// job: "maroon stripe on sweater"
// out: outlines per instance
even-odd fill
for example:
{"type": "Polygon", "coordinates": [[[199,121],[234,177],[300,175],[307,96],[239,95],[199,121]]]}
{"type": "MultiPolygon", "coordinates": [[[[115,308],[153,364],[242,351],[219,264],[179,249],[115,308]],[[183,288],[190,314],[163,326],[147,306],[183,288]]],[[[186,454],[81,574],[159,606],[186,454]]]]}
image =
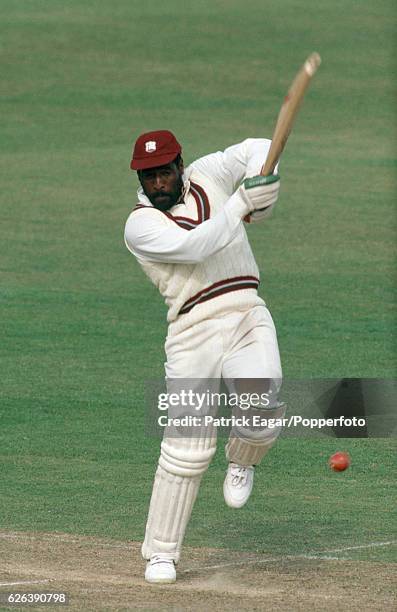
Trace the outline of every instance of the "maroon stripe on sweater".
{"type": "Polygon", "coordinates": [[[153,207],[146,206],[139,204],[133,209],[136,210],[144,208],[153,208],[164,214],[182,228],[189,231],[199,225],[204,221],[210,218],[210,207],[208,198],[203,188],[196,183],[190,182],[191,193],[195,199],[197,210],[197,219],[193,219],[185,216],[174,216],[167,211],[161,211],[153,207]]]}
{"type": "Polygon", "coordinates": [[[257,289],[259,285],[259,279],[252,276],[241,276],[239,277],[235,277],[216,282],[209,287],[202,290],[187,300],[179,311],[179,314],[184,314],[190,311],[195,306],[200,303],[202,303],[223,294],[241,289],[245,289],[252,288],[257,289]]]}

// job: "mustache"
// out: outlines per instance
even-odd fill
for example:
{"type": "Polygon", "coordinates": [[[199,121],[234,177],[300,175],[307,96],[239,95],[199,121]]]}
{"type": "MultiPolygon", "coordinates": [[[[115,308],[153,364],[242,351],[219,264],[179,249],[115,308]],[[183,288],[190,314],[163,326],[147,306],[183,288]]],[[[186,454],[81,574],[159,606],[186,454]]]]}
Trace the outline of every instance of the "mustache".
{"type": "Polygon", "coordinates": [[[170,197],[171,195],[171,194],[167,192],[162,191],[160,192],[155,192],[157,193],[152,196],[156,199],[160,197],[170,197]]]}

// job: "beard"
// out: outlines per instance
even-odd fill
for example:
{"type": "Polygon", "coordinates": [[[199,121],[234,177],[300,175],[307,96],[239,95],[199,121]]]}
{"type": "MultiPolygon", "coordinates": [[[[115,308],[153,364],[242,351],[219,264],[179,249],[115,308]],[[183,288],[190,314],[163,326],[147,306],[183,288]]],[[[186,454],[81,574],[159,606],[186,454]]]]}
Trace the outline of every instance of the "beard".
{"type": "Polygon", "coordinates": [[[160,191],[155,193],[149,194],[144,190],[145,195],[147,196],[154,207],[164,212],[168,210],[176,204],[180,198],[182,194],[183,184],[182,178],[180,175],[177,180],[173,189],[168,191],[160,191]]]}

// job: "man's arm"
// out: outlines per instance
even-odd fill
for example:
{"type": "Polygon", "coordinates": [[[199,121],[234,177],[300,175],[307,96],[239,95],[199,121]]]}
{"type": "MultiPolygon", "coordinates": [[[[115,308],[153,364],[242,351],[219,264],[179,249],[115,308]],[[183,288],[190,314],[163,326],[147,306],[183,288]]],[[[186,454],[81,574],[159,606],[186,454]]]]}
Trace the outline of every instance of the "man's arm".
{"type": "Polygon", "coordinates": [[[233,240],[238,231],[241,219],[251,212],[268,206],[272,206],[277,198],[279,185],[278,177],[258,177],[250,182],[246,181],[228,200],[222,210],[212,218],[206,221],[189,231],[167,221],[162,212],[151,207],[143,207],[130,214],[125,227],[125,242],[128,249],[139,259],[147,261],[169,263],[200,263],[223,248],[233,240]]]}
{"type": "Polygon", "coordinates": [[[226,148],[223,152],[219,151],[201,158],[192,163],[189,167],[190,171],[196,170],[212,179],[215,182],[230,196],[238,187],[245,178],[254,176],[259,174],[270,147],[271,141],[267,139],[255,139],[249,138],[240,143],[226,148]]]}
{"type": "Polygon", "coordinates": [[[220,250],[234,238],[246,209],[243,202],[235,200],[214,217],[202,223],[195,228],[189,231],[179,227],[176,223],[171,226],[164,224],[161,212],[150,207],[140,209],[130,214],[125,227],[125,243],[127,247],[137,258],[147,261],[169,263],[199,263],[220,250]]]}

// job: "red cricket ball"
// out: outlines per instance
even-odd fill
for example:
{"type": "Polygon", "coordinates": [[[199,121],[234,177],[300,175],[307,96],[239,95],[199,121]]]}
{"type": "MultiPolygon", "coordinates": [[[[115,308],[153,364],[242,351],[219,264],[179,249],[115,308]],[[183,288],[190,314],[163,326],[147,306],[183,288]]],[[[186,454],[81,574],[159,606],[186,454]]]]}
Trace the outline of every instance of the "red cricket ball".
{"type": "Polygon", "coordinates": [[[347,469],[350,465],[351,461],[349,454],[345,452],[340,451],[335,453],[330,457],[328,462],[331,469],[335,471],[343,471],[347,469]]]}

